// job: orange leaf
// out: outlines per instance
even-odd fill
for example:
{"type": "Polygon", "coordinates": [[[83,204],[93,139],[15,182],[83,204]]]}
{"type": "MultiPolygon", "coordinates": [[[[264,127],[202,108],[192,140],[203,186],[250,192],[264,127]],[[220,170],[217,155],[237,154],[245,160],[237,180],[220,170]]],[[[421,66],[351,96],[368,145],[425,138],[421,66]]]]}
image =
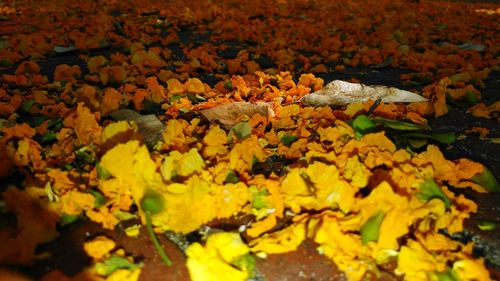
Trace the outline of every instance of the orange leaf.
{"type": "Polygon", "coordinates": [[[148,91],[152,101],[155,103],[160,103],[166,100],[166,96],[164,87],[158,83],[157,78],[155,77],[149,77],[145,79],[148,87],[148,91]]]}
{"type": "Polygon", "coordinates": [[[28,61],[25,61],[20,64],[17,68],[15,72],[16,75],[33,73],[34,74],[40,73],[40,68],[38,64],[34,61],[30,61],[32,60],[28,61]]]}
{"type": "Polygon", "coordinates": [[[76,78],[78,78],[81,76],[81,72],[80,68],[76,65],[70,66],[66,64],[60,64],[62,65],[57,65],[54,74],[54,79],[58,81],[64,81],[68,82],[75,83],[77,82],[76,78]]]}
{"type": "Polygon", "coordinates": [[[205,88],[203,82],[197,78],[190,78],[184,85],[187,91],[191,93],[193,93],[200,94],[204,92],[205,88]]]}
{"type": "Polygon", "coordinates": [[[185,85],[183,84],[178,80],[174,78],[175,79],[169,79],[167,82],[168,88],[168,92],[169,96],[172,96],[177,94],[181,94],[185,92],[185,85]]]}
{"type": "Polygon", "coordinates": [[[102,129],[98,124],[96,115],[91,112],[88,108],[83,105],[83,103],[78,103],[77,109],[71,113],[68,117],[65,118],[63,122],[64,126],[69,127],[74,129],[78,138],[82,144],[87,145],[91,143],[100,144],[100,138],[102,129]]]}
{"type": "Polygon", "coordinates": [[[114,111],[118,110],[120,105],[121,99],[121,94],[116,90],[112,88],[106,88],[104,91],[104,96],[100,107],[102,115],[105,116],[114,111]]]}
{"type": "Polygon", "coordinates": [[[88,61],[87,66],[89,70],[90,73],[99,73],[102,67],[106,65],[108,63],[107,59],[103,56],[98,56],[94,57],[91,57],[88,61]]]}

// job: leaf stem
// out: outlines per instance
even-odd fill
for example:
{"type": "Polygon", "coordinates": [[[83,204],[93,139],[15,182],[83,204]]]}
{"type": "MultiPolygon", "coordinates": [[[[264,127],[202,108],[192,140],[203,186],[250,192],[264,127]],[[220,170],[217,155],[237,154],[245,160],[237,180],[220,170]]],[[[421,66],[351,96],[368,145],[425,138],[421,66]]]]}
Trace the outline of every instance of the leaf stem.
{"type": "Polygon", "coordinates": [[[160,256],[164,263],[168,266],[172,266],[172,262],[161,245],[153,229],[152,223],[151,212],[149,211],[145,211],[146,221],[146,225],[151,241],[152,241],[157,252],[160,256]]]}

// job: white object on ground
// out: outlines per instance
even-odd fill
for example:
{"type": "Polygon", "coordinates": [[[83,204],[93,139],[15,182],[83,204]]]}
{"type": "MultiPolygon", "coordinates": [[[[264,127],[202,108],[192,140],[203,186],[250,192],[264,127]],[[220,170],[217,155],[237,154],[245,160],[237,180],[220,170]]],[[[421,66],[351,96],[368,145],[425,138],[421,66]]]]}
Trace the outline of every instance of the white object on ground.
{"type": "Polygon", "coordinates": [[[312,106],[337,105],[345,105],[360,102],[364,102],[370,99],[375,101],[380,98],[383,103],[400,102],[408,103],[417,102],[424,102],[428,100],[425,97],[408,91],[392,87],[382,86],[369,86],[362,84],[348,82],[340,80],[334,80],[323,88],[313,93],[304,96],[300,101],[304,104],[312,106]]]}

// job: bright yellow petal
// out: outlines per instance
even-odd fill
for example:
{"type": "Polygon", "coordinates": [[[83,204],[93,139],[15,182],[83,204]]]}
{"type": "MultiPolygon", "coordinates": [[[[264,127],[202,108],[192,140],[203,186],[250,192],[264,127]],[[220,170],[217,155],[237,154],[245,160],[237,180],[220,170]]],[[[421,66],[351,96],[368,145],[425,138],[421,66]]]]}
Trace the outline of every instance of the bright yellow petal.
{"type": "Polygon", "coordinates": [[[250,242],[252,252],[262,252],[268,254],[275,254],[284,253],[296,250],[306,237],[306,226],[305,222],[298,222],[300,223],[295,223],[279,231],[273,232],[265,235],[250,242]]]}
{"type": "Polygon", "coordinates": [[[237,258],[248,253],[249,249],[242,241],[238,233],[230,233],[222,232],[213,234],[209,237],[205,246],[198,243],[191,244],[186,250],[186,254],[188,258],[187,265],[191,279],[194,281],[213,281],[226,280],[243,281],[248,278],[248,273],[234,267],[229,263],[237,258]]]}
{"type": "Polygon", "coordinates": [[[116,247],[116,243],[112,240],[108,238],[105,236],[99,236],[89,241],[84,243],[84,249],[87,254],[91,257],[95,259],[101,259],[108,255],[110,251],[114,249],[116,247]]]}

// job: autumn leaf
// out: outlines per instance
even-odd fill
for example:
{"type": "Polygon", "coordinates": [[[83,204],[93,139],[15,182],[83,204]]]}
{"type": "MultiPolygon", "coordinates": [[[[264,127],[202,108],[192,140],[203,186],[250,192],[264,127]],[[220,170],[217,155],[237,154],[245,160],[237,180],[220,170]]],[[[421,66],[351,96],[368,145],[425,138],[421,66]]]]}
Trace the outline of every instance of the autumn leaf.
{"type": "Polygon", "coordinates": [[[344,105],[352,103],[368,101],[369,99],[374,100],[382,99],[380,100],[385,103],[396,102],[403,102],[407,103],[416,102],[425,102],[427,99],[419,95],[406,91],[391,87],[375,86],[368,86],[361,84],[351,83],[339,80],[335,80],[316,92],[304,96],[301,100],[302,103],[312,106],[335,105],[344,105]]]}
{"type": "Polygon", "coordinates": [[[263,116],[274,116],[273,110],[268,104],[264,103],[258,103],[254,104],[246,102],[236,102],[234,103],[226,104],[217,106],[213,108],[200,111],[201,114],[211,122],[218,124],[226,128],[229,128],[233,126],[244,116],[252,117],[255,114],[259,114],[263,116]]]}

